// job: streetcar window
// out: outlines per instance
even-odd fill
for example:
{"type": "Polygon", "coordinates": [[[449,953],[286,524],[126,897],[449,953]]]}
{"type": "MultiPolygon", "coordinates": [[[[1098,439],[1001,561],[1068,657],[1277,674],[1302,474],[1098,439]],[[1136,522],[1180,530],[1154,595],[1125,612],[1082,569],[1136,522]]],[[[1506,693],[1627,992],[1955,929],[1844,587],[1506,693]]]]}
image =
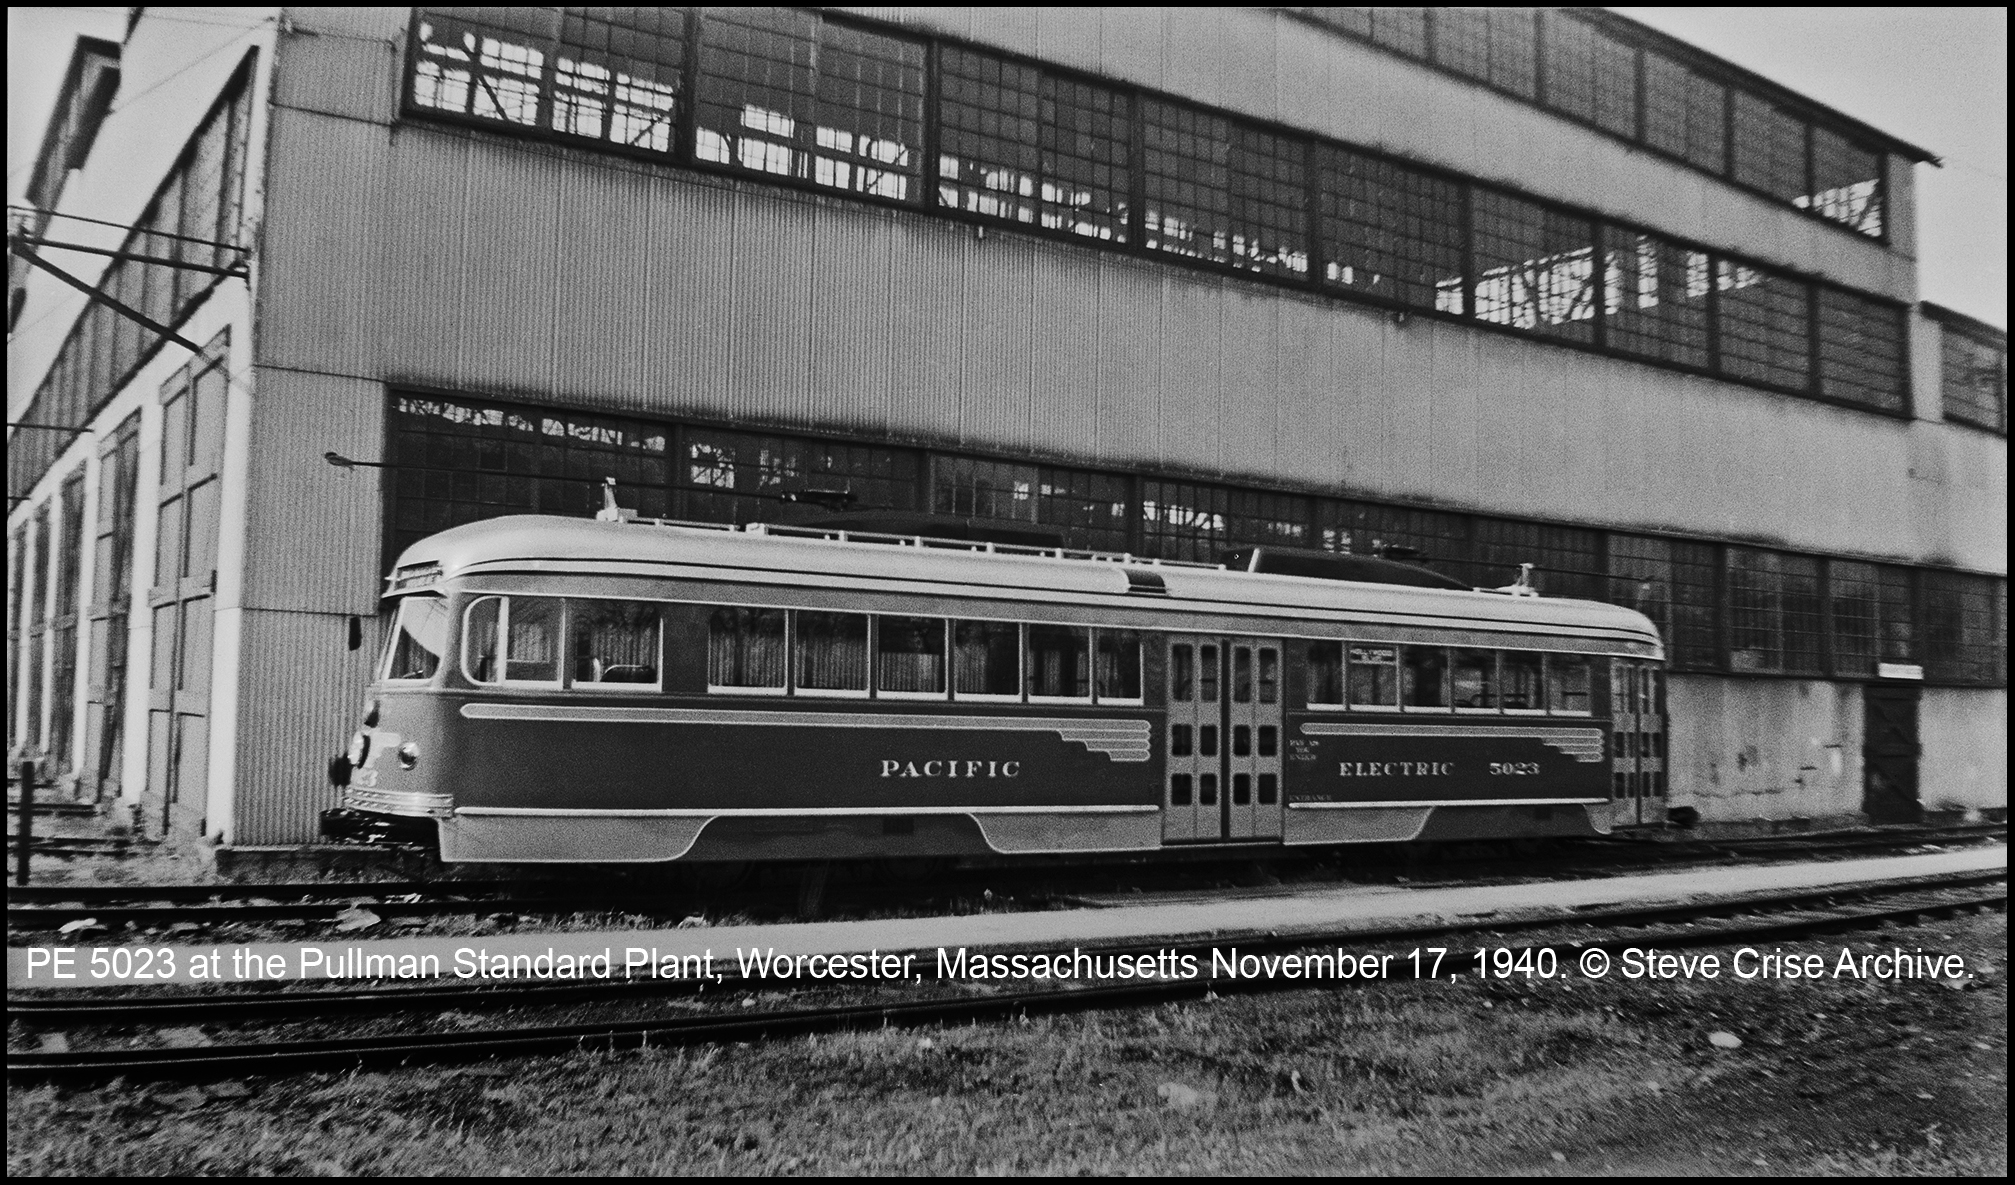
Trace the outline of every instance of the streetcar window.
{"type": "Polygon", "coordinates": [[[1056,625],[1030,625],[1028,629],[1027,656],[1028,689],[1031,698],[1060,699],[1088,699],[1090,694],[1090,629],[1083,627],[1056,625]]]}
{"type": "Polygon", "coordinates": [[[1275,647],[1263,646],[1258,651],[1259,702],[1264,705],[1279,703],[1279,652],[1275,647]]]}
{"type": "Polygon", "coordinates": [[[1243,646],[1233,646],[1232,698],[1234,703],[1250,703],[1253,699],[1253,673],[1252,652],[1250,648],[1243,646]]]}
{"type": "Polygon", "coordinates": [[[1591,714],[1591,660],[1584,656],[1555,654],[1547,658],[1549,679],[1550,707],[1556,713],[1579,715],[1591,714]]]}
{"type": "Polygon", "coordinates": [[[554,598],[526,597],[486,597],[472,604],[465,618],[464,672],[472,681],[482,683],[514,682],[557,683],[561,602],[554,598]]]}
{"type": "Polygon", "coordinates": [[[389,680],[430,680],[434,677],[448,641],[449,617],[447,602],[439,596],[407,596],[400,603],[384,677],[389,680]]]}
{"type": "Polygon", "coordinates": [[[1096,632],[1096,696],[1102,702],[1123,701],[1139,703],[1142,699],[1141,664],[1141,639],[1138,633],[1130,631],[1100,630],[1096,632]]]}
{"type": "Polygon", "coordinates": [[[1195,670],[1195,652],[1190,644],[1170,646],[1170,702],[1190,702],[1194,696],[1195,670]]]}
{"type": "Polygon", "coordinates": [[[1354,644],[1348,648],[1349,704],[1353,709],[1393,710],[1399,707],[1398,647],[1354,644]]]}
{"type": "Polygon", "coordinates": [[[1020,664],[1021,650],[1020,625],[1013,623],[982,621],[957,621],[953,625],[955,695],[960,698],[1018,700],[1020,696],[1020,664]]]}
{"type": "Polygon", "coordinates": [[[1343,704],[1343,645],[1338,642],[1313,642],[1307,648],[1307,702],[1312,706],[1334,706],[1343,704]]]}
{"type": "Polygon", "coordinates": [[[708,680],[709,690],[752,690],[782,692],[786,684],[786,610],[720,606],[709,617],[708,680]]]}
{"type": "Polygon", "coordinates": [[[796,689],[807,694],[855,693],[865,695],[868,689],[868,617],[864,614],[800,611],[795,614],[796,689]]]}
{"type": "Polygon", "coordinates": [[[1401,648],[1402,705],[1409,710],[1445,710],[1449,707],[1446,654],[1438,647],[1406,646],[1401,648]]]}
{"type": "Polygon", "coordinates": [[[1496,651],[1457,649],[1451,653],[1451,679],[1455,707],[1460,710],[1497,710],[1499,702],[1496,661],[1496,651]]]}
{"type": "Polygon", "coordinates": [[[1530,711],[1537,712],[1545,710],[1542,686],[1543,655],[1534,652],[1506,651],[1501,654],[1502,706],[1508,712],[1530,711]]]}
{"type": "Polygon", "coordinates": [[[887,695],[942,697],[946,691],[946,623],[943,619],[883,616],[877,619],[876,682],[879,693],[887,695]]]}
{"type": "Polygon", "coordinates": [[[634,689],[642,685],[655,686],[659,681],[659,610],[653,603],[601,600],[574,600],[570,607],[569,627],[572,640],[571,682],[576,686],[620,686],[634,689]]]}

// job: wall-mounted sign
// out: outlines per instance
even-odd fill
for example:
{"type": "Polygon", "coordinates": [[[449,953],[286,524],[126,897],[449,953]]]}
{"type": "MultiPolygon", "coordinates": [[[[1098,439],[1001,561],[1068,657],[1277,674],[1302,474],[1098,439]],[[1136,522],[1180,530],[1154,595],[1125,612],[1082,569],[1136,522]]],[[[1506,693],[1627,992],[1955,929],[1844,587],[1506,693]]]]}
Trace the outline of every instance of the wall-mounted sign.
{"type": "Polygon", "coordinates": [[[1877,678],[1888,679],[1922,681],[1924,677],[1923,667],[1917,664],[1877,663],[1877,678]]]}

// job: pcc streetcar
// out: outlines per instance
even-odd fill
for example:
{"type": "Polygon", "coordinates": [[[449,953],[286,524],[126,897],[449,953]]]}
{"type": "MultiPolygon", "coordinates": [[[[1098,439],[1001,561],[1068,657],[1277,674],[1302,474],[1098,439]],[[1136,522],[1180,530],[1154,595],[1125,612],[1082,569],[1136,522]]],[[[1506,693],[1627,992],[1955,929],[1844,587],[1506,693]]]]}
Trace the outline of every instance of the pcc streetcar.
{"type": "Polygon", "coordinates": [[[1281,846],[1590,835],[1665,821],[1663,649],[1648,618],[1609,604],[1468,589],[1431,571],[1384,560],[1257,548],[1212,566],[1041,547],[817,529],[633,522],[624,511],[595,520],[516,515],[454,528],[409,547],[387,580],[392,624],[358,733],[329,769],[343,805],[323,814],[324,834],[351,842],[429,842],[446,862],[595,862],[790,860],[1151,851],[1181,845],[1281,846]]]}

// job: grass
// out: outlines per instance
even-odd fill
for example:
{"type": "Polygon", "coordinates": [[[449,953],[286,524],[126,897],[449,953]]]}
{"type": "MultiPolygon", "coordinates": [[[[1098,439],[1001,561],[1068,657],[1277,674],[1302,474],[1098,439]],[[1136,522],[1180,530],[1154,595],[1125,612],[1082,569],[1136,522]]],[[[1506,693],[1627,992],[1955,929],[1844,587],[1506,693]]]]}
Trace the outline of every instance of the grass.
{"type": "MultiPolygon", "coordinates": [[[[1206,1003],[935,1030],[887,1030],[767,1043],[533,1059],[473,1067],[309,1076],[216,1085],[114,1084],[89,1089],[9,1088],[9,1173],[570,1174],[603,1173],[1635,1173],[2004,1174],[2006,1162],[2006,918],[1991,916],[1851,939],[1856,948],[1951,950],[1997,969],[1978,990],[1959,992],[1931,983],[1434,983],[1229,997],[1206,1003]],[[1741,1050],[1714,1049],[1706,1036],[1724,1028],[1743,1037],[1741,1050]]],[[[1797,945],[1837,955],[1838,941],[1797,945]]]]}

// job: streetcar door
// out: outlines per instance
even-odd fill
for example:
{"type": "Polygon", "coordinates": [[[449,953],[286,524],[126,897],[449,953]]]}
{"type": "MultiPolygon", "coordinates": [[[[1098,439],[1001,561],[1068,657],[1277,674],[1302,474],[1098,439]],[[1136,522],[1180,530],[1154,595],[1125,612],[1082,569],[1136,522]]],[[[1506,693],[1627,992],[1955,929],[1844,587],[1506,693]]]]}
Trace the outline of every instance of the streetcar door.
{"type": "Polygon", "coordinates": [[[1167,778],[1164,790],[1164,839],[1170,842],[1279,838],[1283,831],[1284,804],[1281,795],[1282,647],[1276,640],[1180,636],[1170,639],[1167,672],[1167,778]]]}
{"type": "Polygon", "coordinates": [[[1662,671],[1652,664],[1616,658],[1611,665],[1611,707],[1613,800],[1616,804],[1615,822],[1619,825],[1663,825],[1668,808],[1664,690],[1662,671]]]}

